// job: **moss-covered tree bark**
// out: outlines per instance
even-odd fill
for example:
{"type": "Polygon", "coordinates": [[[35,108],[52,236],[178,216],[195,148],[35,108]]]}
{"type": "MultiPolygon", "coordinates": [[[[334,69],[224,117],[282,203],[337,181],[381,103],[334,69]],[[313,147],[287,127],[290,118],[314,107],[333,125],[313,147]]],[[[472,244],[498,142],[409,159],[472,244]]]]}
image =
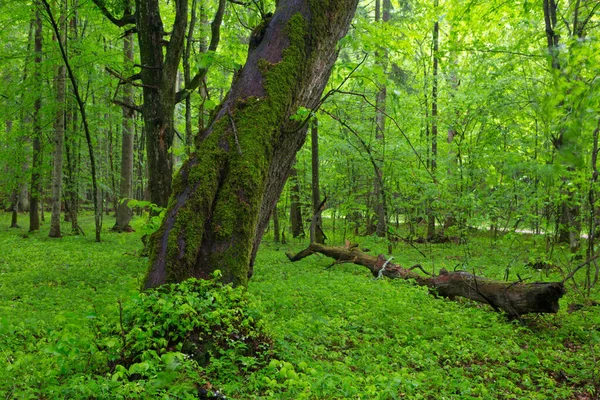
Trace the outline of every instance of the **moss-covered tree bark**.
{"type": "Polygon", "coordinates": [[[336,43],[346,32],[359,0],[289,0],[280,2],[272,18],[254,32],[246,64],[235,78],[230,91],[205,131],[197,137],[197,150],[184,165],[175,178],[167,212],[161,227],[150,239],[150,269],[145,282],[147,288],[192,277],[206,278],[215,270],[221,270],[224,281],[244,285],[251,274],[251,264],[260,240],[286,179],[295,155],[306,138],[306,126],[289,118],[301,107],[312,108],[318,103],[337,56],[336,43]]]}

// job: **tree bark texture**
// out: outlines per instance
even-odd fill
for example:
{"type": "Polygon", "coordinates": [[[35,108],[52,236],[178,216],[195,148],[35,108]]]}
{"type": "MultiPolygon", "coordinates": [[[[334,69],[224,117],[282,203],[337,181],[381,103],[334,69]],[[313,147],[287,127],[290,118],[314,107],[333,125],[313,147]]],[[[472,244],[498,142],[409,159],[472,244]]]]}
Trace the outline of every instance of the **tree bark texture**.
{"type": "MultiPolygon", "coordinates": [[[[123,106],[122,113],[122,137],[119,200],[117,205],[116,220],[114,229],[120,232],[127,231],[131,231],[130,223],[132,216],[132,210],[127,204],[127,199],[133,198],[133,191],[132,187],[133,183],[134,141],[134,134],[133,130],[134,122],[134,112],[129,108],[123,106]]],[[[123,52],[125,65],[133,66],[134,60],[134,56],[133,33],[128,33],[124,38],[124,43],[123,52]]],[[[130,85],[124,85],[124,102],[130,104],[134,103],[133,87],[130,85]]]]}
{"type": "Polygon", "coordinates": [[[140,53],[141,66],[141,77],[143,84],[143,97],[144,103],[142,109],[146,142],[147,160],[149,172],[149,185],[150,201],[161,207],[166,207],[171,193],[173,159],[169,151],[173,143],[174,133],[174,111],[176,103],[176,95],[177,73],[182,54],[187,22],[188,0],[175,0],[176,15],[169,41],[163,53],[165,33],[158,0],[136,0],[136,20],[140,53]]]}
{"type": "Polygon", "coordinates": [[[497,311],[502,311],[512,317],[517,317],[530,313],[556,313],[559,309],[559,300],[565,292],[563,282],[541,282],[529,283],[517,282],[511,283],[493,280],[477,276],[463,271],[449,272],[442,268],[438,276],[426,277],[399,265],[391,263],[381,254],[377,257],[366,254],[354,247],[335,247],[312,243],[308,248],[295,255],[287,255],[291,261],[297,261],[315,253],[319,253],[332,258],[340,262],[348,262],[367,267],[375,277],[385,276],[392,279],[414,279],[418,285],[429,287],[434,294],[452,299],[456,297],[464,297],[480,303],[488,304],[497,311]]]}
{"type": "Polygon", "coordinates": [[[190,277],[207,278],[216,270],[221,270],[223,281],[244,285],[251,274],[251,263],[297,152],[305,140],[306,125],[290,119],[300,106],[311,109],[317,105],[337,56],[336,43],[346,32],[357,5],[357,0],[282,0],[273,17],[262,28],[258,39],[250,50],[246,64],[235,78],[230,91],[207,128],[198,138],[197,151],[185,163],[174,181],[174,192],[161,227],[150,239],[150,268],[145,283],[147,289],[164,283],[181,281],[190,277]]]}
{"type": "MultiPolygon", "coordinates": [[[[53,166],[52,191],[52,210],[49,237],[58,238],[62,236],[60,222],[61,222],[62,200],[63,164],[63,151],[65,131],[66,88],[66,68],[63,64],[58,66],[55,79],[56,97],[56,114],[54,126],[54,143],[53,166]]],[[[60,9],[60,27],[63,34],[62,40],[66,40],[66,30],[65,3],[59,1],[60,9]]],[[[58,41],[62,38],[54,38],[58,41]]]]}
{"type": "MultiPolygon", "coordinates": [[[[40,230],[40,218],[39,213],[40,201],[40,197],[42,189],[41,175],[40,171],[41,167],[41,138],[42,134],[41,129],[40,115],[41,105],[41,94],[37,96],[34,103],[33,124],[33,140],[32,144],[33,148],[32,165],[29,214],[30,220],[29,232],[40,230]]],[[[36,6],[35,20],[34,47],[35,61],[34,79],[37,85],[41,85],[40,76],[40,71],[42,59],[42,24],[41,11],[36,6]]]]}
{"type": "MultiPolygon", "coordinates": [[[[78,235],[83,232],[78,223],[79,197],[79,192],[80,162],[81,158],[80,154],[81,140],[77,132],[78,128],[76,107],[70,99],[67,105],[65,116],[65,154],[67,169],[66,167],[65,186],[65,206],[67,213],[65,220],[71,221],[71,234],[78,235]]],[[[73,43],[78,40],[78,31],[77,27],[78,15],[77,11],[78,7],[78,0],[73,2],[74,9],[69,22],[70,39],[73,43]]]]}
{"type": "Polygon", "coordinates": [[[311,242],[313,238],[318,243],[324,243],[325,238],[322,228],[322,217],[319,209],[321,204],[320,193],[319,170],[319,143],[318,124],[318,120],[315,116],[312,121],[311,130],[311,152],[312,170],[311,168],[312,176],[311,182],[312,190],[312,197],[313,215],[317,218],[313,227],[311,223],[311,229],[315,229],[313,233],[311,230],[311,234],[314,234],[314,238],[311,237],[311,242]]]}
{"type": "Polygon", "coordinates": [[[274,241],[275,243],[279,243],[281,242],[280,235],[280,230],[279,217],[278,213],[277,204],[273,209],[272,215],[273,225],[274,237],[274,241]]]}
{"type": "MultiPolygon", "coordinates": [[[[435,174],[437,167],[437,153],[438,117],[438,65],[439,57],[438,53],[439,49],[439,21],[435,20],[432,37],[433,43],[432,55],[433,61],[433,71],[431,115],[431,161],[430,165],[431,169],[431,175],[433,176],[434,184],[436,184],[435,174]]],[[[435,237],[435,214],[433,208],[433,199],[429,199],[428,203],[427,218],[427,237],[431,238],[435,237]]],[[[436,0],[435,5],[437,10],[437,2],[436,0]]]]}
{"type": "MultiPolygon", "coordinates": [[[[379,185],[383,185],[383,173],[385,146],[386,107],[387,97],[387,88],[384,82],[380,87],[376,97],[376,112],[375,121],[376,137],[381,143],[383,148],[379,162],[379,166],[375,172],[374,186],[375,200],[376,228],[376,233],[378,237],[385,237],[388,231],[387,222],[387,218],[388,214],[387,209],[387,205],[381,193],[386,189],[379,185]]],[[[375,19],[377,23],[382,22],[386,24],[390,21],[391,0],[376,0],[376,8],[375,19]],[[383,2],[383,12],[381,12],[381,6],[380,2],[383,2]]],[[[381,63],[385,71],[387,64],[387,52],[385,49],[383,54],[377,54],[382,59],[381,63]]]]}
{"type": "Polygon", "coordinates": [[[297,170],[296,168],[291,168],[290,175],[290,224],[292,236],[295,238],[305,235],[304,230],[302,218],[302,211],[300,197],[300,186],[299,186],[297,170]]]}

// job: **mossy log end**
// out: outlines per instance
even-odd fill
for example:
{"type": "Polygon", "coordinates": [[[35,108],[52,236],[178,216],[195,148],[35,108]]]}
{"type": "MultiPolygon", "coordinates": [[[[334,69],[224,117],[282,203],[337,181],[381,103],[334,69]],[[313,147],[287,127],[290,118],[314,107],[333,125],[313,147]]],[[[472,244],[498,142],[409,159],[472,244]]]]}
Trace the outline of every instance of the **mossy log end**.
{"type": "Polygon", "coordinates": [[[392,279],[414,279],[418,285],[429,287],[434,294],[452,299],[458,296],[489,305],[497,311],[502,311],[512,317],[516,317],[530,313],[556,313],[559,309],[559,300],[565,292],[563,282],[537,282],[533,283],[515,282],[511,283],[493,280],[477,276],[464,271],[448,272],[443,268],[438,276],[423,276],[412,270],[393,263],[388,263],[384,255],[380,255],[376,257],[364,253],[357,248],[327,246],[313,242],[308,248],[295,255],[288,254],[289,261],[297,261],[315,253],[319,253],[342,262],[348,262],[367,267],[374,276],[385,276],[392,279]]]}

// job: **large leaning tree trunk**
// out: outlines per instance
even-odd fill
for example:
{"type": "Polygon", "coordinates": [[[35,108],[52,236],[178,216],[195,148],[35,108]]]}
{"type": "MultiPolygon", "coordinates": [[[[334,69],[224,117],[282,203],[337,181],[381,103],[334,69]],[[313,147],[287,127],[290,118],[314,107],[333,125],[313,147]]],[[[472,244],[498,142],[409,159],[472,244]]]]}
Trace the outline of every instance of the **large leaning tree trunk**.
{"type": "Polygon", "coordinates": [[[295,156],[305,139],[307,125],[289,118],[301,107],[311,109],[317,106],[337,56],[336,44],[345,35],[359,0],[281,0],[272,18],[254,31],[246,64],[234,79],[231,89],[205,131],[198,136],[197,150],[184,164],[173,182],[173,192],[161,227],[150,239],[150,269],[145,281],[146,289],[170,282],[177,282],[191,277],[206,278],[215,270],[222,270],[222,281],[245,285],[251,273],[251,263],[274,206],[280,194],[295,156]]]}
{"type": "Polygon", "coordinates": [[[334,259],[339,263],[352,263],[367,267],[376,278],[384,276],[393,279],[413,279],[418,285],[430,287],[434,294],[452,299],[456,297],[463,297],[481,303],[487,304],[497,311],[502,311],[513,318],[530,313],[556,313],[559,309],[559,300],[565,292],[564,282],[537,282],[533,283],[497,281],[482,277],[463,271],[449,272],[442,268],[438,276],[424,276],[413,271],[417,267],[422,268],[418,265],[411,268],[404,268],[399,265],[391,263],[382,254],[377,257],[362,253],[356,246],[341,247],[327,246],[312,242],[308,248],[295,255],[287,254],[290,261],[298,261],[317,252],[334,259]]]}

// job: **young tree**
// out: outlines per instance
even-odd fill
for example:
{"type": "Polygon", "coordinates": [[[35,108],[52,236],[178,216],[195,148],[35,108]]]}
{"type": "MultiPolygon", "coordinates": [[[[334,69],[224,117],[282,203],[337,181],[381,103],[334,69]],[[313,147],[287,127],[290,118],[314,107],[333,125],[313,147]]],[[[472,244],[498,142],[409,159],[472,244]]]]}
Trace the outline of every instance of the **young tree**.
{"type": "MultiPolygon", "coordinates": [[[[383,176],[383,168],[384,160],[382,154],[381,159],[381,167],[377,168],[375,172],[374,186],[375,198],[375,209],[377,221],[376,226],[376,234],[380,237],[385,237],[388,231],[387,222],[388,211],[382,192],[386,189],[382,186],[384,181],[383,176]]],[[[385,118],[387,95],[387,88],[386,83],[381,84],[376,96],[376,116],[375,120],[376,124],[376,137],[385,147],[385,136],[386,116],[385,118]]],[[[381,7],[381,0],[376,0],[375,21],[385,24],[389,23],[391,10],[391,0],[383,0],[383,7],[381,7]]],[[[387,62],[387,50],[383,50],[383,54],[378,54],[381,59],[381,64],[385,70],[387,62]]]]}
{"type": "MultiPolygon", "coordinates": [[[[433,69],[432,73],[433,77],[432,86],[431,119],[431,147],[430,170],[435,184],[435,175],[437,167],[437,147],[438,125],[438,74],[439,52],[439,21],[436,19],[433,30],[432,41],[432,49],[433,69]]],[[[428,203],[427,218],[427,238],[435,238],[435,214],[432,205],[433,201],[430,199],[428,203]]],[[[437,13],[438,1],[436,0],[433,4],[437,13]]]]}
{"type": "Polygon", "coordinates": [[[300,187],[297,169],[293,166],[290,170],[289,178],[290,184],[290,227],[292,235],[295,238],[305,235],[302,217],[302,211],[300,195],[300,187]]]}
{"type": "MultiPolygon", "coordinates": [[[[127,204],[127,199],[132,198],[134,149],[134,134],[133,130],[134,124],[134,113],[132,109],[127,107],[122,107],[122,138],[119,200],[117,205],[116,220],[115,225],[113,229],[120,232],[127,231],[131,231],[130,223],[132,216],[132,211],[127,204]]],[[[125,64],[132,66],[134,61],[134,54],[133,33],[127,33],[124,38],[123,51],[125,64]]],[[[126,85],[124,89],[123,103],[133,104],[134,100],[133,89],[132,85],[126,85]]]]}
{"type": "MultiPolygon", "coordinates": [[[[30,212],[29,210],[30,221],[29,232],[38,231],[40,227],[39,206],[40,208],[40,197],[42,189],[41,174],[41,151],[42,153],[41,138],[42,134],[40,110],[41,110],[41,92],[36,98],[34,103],[33,124],[33,151],[31,181],[30,198],[30,212]]],[[[35,8],[34,37],[34,44],[35,64],[33,77],[36,85],[41,85],[40,71],[42,60],[42,45],[43,41],[42,32],[42,21],[41,12],[36,1],[35,8]]]]}
{"type": "MultiPolygon", "coordinates": [[[[51,222],[49,236],[57,238],[62,236],[60,226],[62,198],[63,156],[63,148],[65,128],[66,80],[66,68],[62,61],[57,68],[57,72],[55,78],[56,102],[56,115],[54,125],[54,143],[53,166],[52,191],[52,207],[51,222]]],[[[66,4],[62,0],[59,2],[60,8],[60,13],[59,22],[62,35],[60,38],[55,36],[55,40],[63,40],[63,46],[66,46],[66,25],[65,8],[66,4]]]]}
{"type": "Polygon", "coordinates": [[[311,166],[312,164],[311,173],[312,178],[311,181],[311,186],[313,213],[314,223],[311,223],[311,241],[313,240],[317,243],[324,243],[325,237],[322,227],[322,220],[320,210],[321,205],[320,190],[319,167],[319,143],[318,120],[315,116],[312,121],[311,130],[311,166]]]}
{"type": "Polygon", "coordinates": [[[216,269],[222,270],[222,281],[244,285],[252,271],[251,265],[259,243],[287,177],[296,153],[306,138],[306,121],[300,122],[290,118],[301,107],[311,109],[317,106],[337,55],[337,42],[346,32],[357,5],[357,0],[289,0],[281,1],[272,18],[253,31],[246,64],[234,79],[231,89],[207,128],[198,139],[198,151],[185,162],[174,183],[174,192],[161,228],[150,239],[150,270],[145,282],[147,288],[192,277],[208,277],[216,269]]]}

